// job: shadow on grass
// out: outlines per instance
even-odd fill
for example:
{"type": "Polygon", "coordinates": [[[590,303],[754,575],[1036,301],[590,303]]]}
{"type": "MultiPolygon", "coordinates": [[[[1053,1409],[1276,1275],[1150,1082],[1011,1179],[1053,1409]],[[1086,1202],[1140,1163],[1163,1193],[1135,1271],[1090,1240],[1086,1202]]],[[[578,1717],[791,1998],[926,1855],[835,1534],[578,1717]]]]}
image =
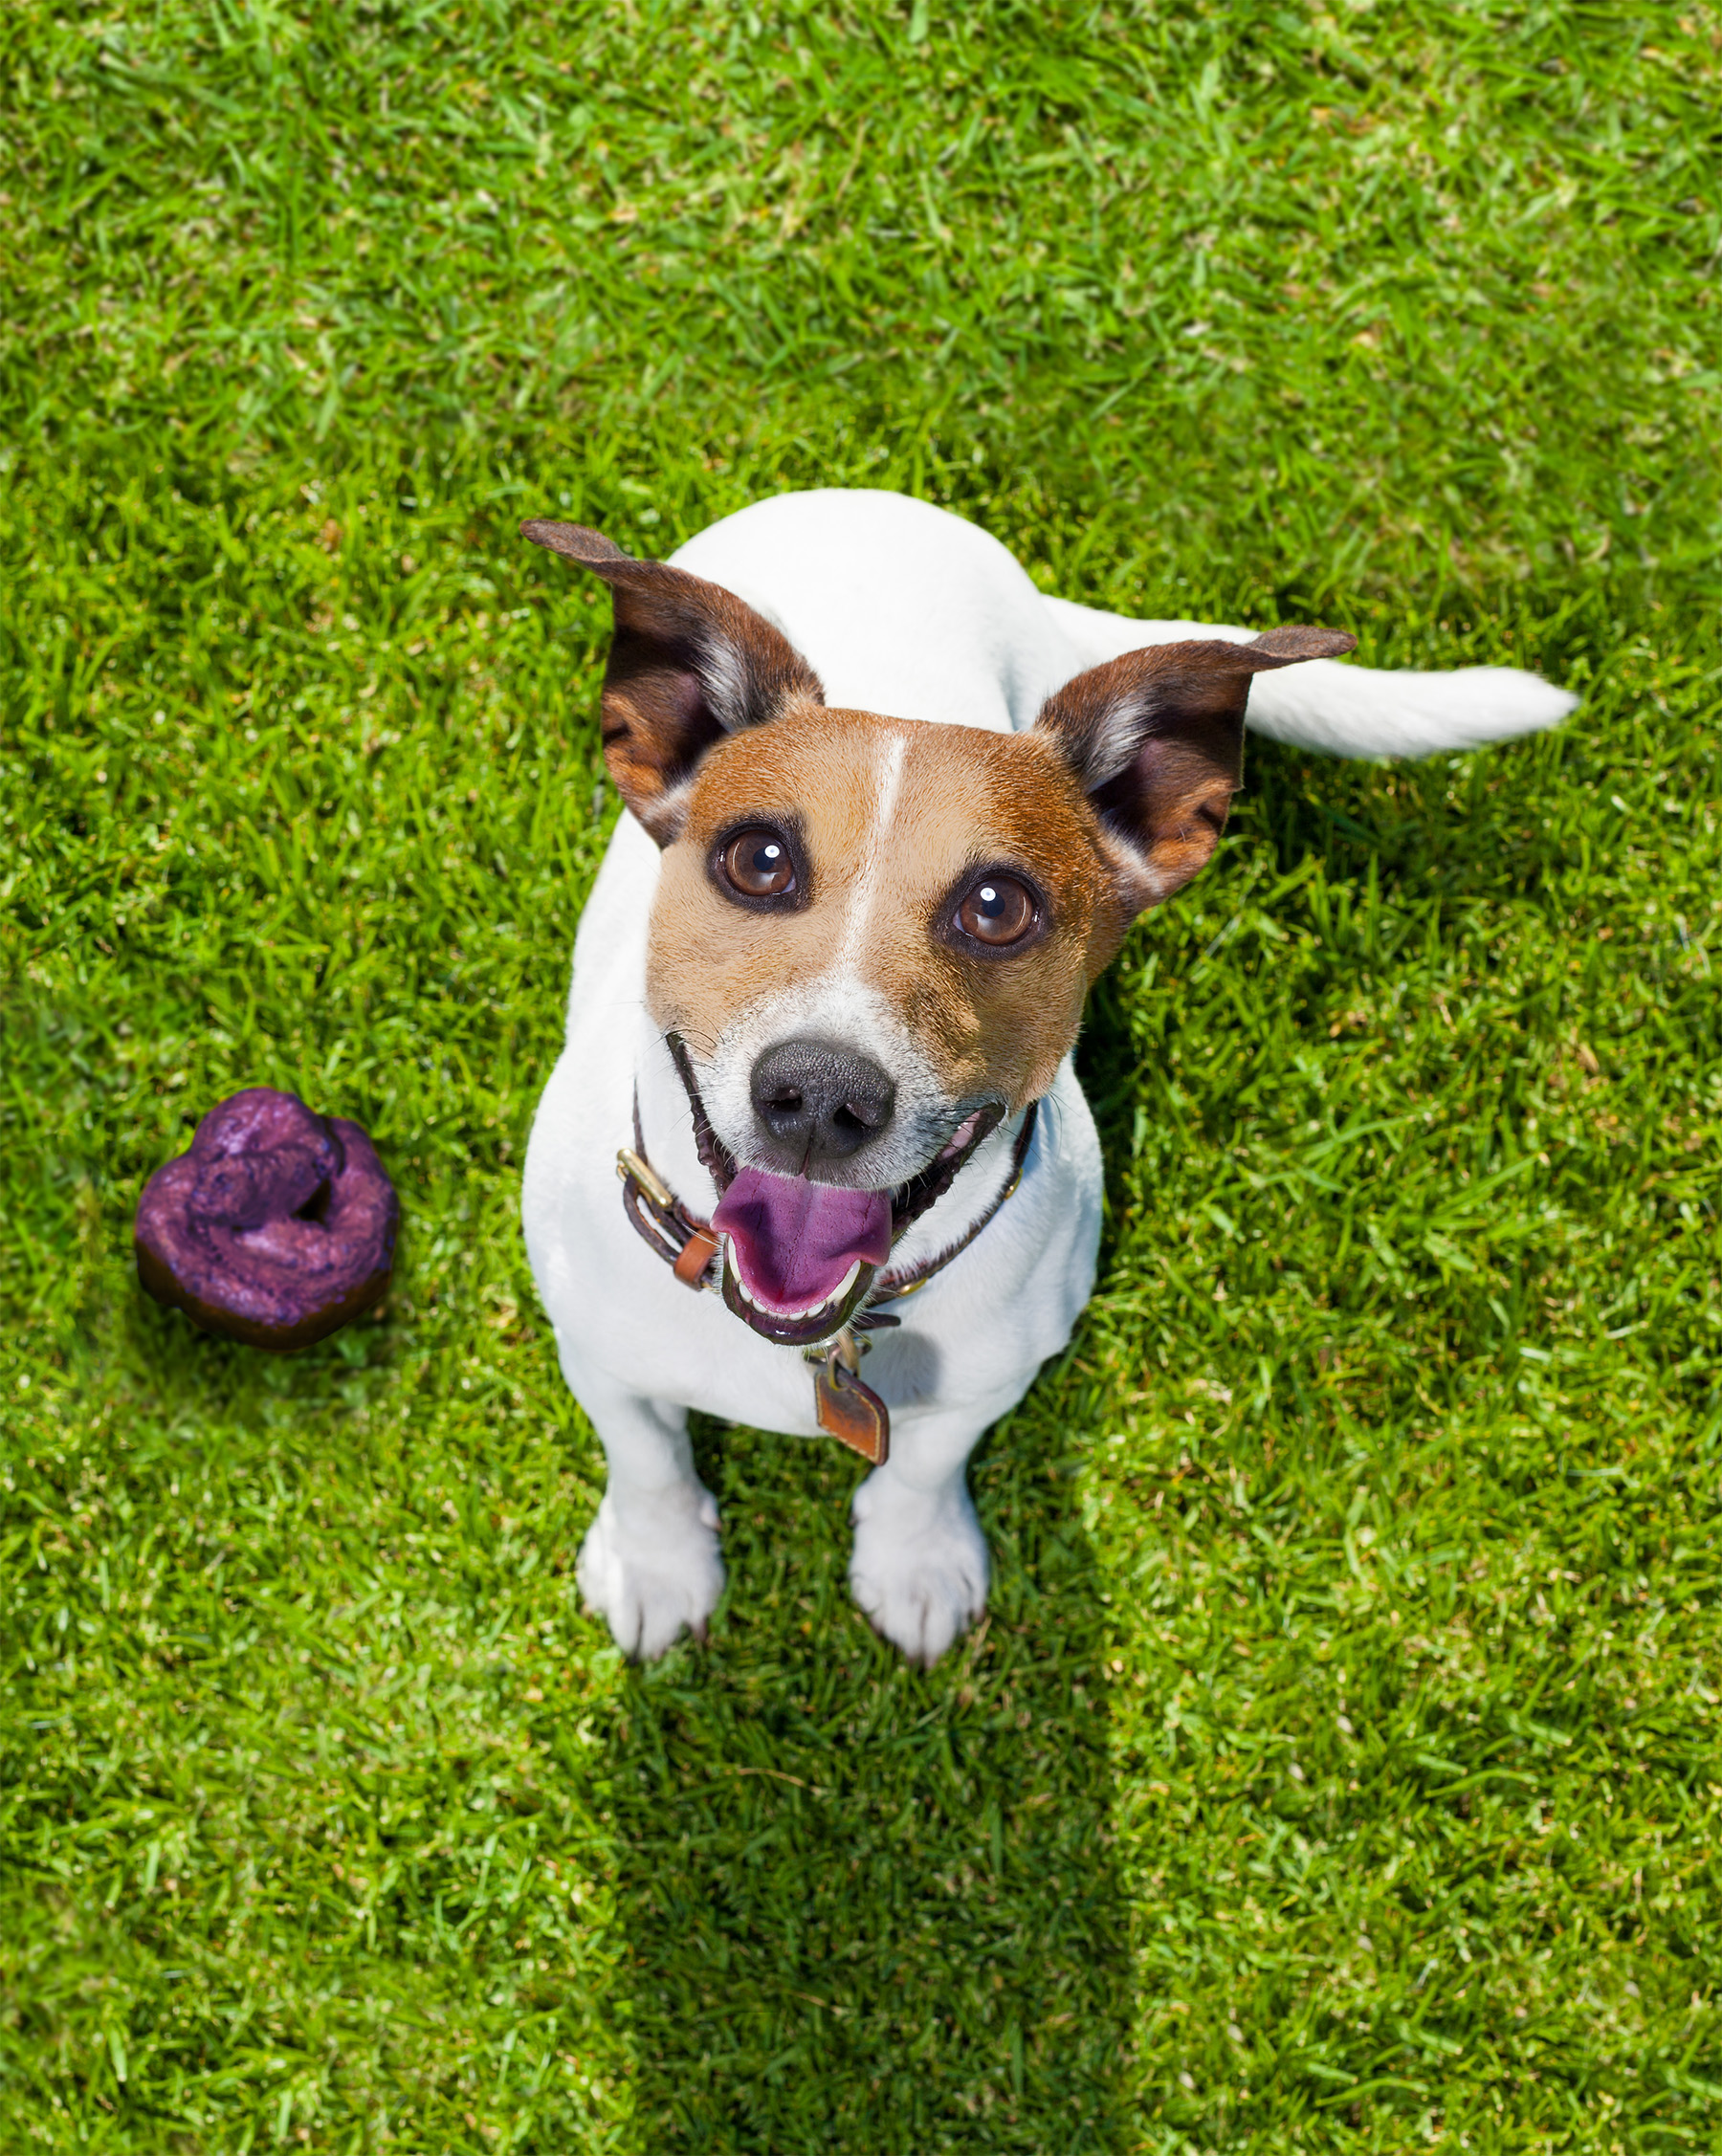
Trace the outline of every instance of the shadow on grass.
{"type": "Polygon", "coordinates": [[[696,1424],[698,1467],[722,1505],[731,1586],[710,1642],[631,1675],[616,1704],[612,1793],[641,2145],[667,2150],[1106,2150],[1118,2146],[1118,2089],[1129,2023],[1124,1900],[1113,1858],[1101,1593],[1075,1500],[1073,1446],[1054,1413],[1065,1387],[1045,1380],[987,1441],[971,1473],[996,1573],[987,1620],[931,1672],[911,1670],[874,1636],[848,1596],[848,1501],[861,1471],[838,1447],[696,1424]]]}

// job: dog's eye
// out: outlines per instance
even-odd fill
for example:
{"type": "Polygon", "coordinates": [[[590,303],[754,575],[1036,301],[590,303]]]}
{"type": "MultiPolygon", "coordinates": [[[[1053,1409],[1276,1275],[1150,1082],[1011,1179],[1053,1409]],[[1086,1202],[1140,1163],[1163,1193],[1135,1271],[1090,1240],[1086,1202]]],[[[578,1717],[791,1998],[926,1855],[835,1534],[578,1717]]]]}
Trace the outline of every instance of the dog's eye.
{"type": "Polygon", "coordinates": [[[1037,913],[1033,896],[1022,881],[1001,874],[984,876],[966,895],[957,913],[958,927],[980,943],[993,949],[1003,948],[1020,941],[1033,926],[1037,913]]]}
{"type": "Polygon", "coordinates": [[[721,874],[736,891],[749,897],[774,897],[787,894],[795,889],[795,870],[790,849],[782,835],[766,827],[752,827],[738,834],[725,845],[718,858],[721,874]]]}

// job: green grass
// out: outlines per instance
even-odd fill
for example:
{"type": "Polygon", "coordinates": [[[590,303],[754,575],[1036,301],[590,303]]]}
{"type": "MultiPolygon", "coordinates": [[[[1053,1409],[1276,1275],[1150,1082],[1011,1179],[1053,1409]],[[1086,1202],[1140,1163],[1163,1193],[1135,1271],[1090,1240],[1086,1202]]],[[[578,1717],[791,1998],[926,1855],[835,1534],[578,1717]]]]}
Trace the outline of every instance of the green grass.
{"type": "Polygon", "coordinates": [[[875,6],[12,0],[0,23],[0,2145],[11,2151],[1081,2151],[1714,2148],[1722,2117],[1722,1612],[1718,1609],[1722,853],[1717,760],[1722,21],[1714,6],[875,6]],[[1397,771],[1260,751],[1218,865],[1133,940],[1096,997],[1081,1054],[1109,1163],[1102,1284],[1081,1332],[976,1463],[998,1581],[986,1625],[929,1675],[900,1667],[847,1600],[844,1455],[705,1425],[700,1466],[723,1501],[732,1584],[708,1645],[632,1670],[578,1605],[570,1565],[600,1486],[596,1446],[561,1383],[517,1235],[518,1164],[559,1034],[569,942],[609,821],[590,715],[607,613],[512,530],[522,513],[569,513],[651,553],[762,492],[827,482],[904,486],[984,521],[1053,589],[1140,612],[1342,623],[1377,664],[1534,664],[1586,696],[1560,736],[1397,771]],[[402,1267],[386,1309],[315,1351],[276,1361],[197,1335],[137,1293],[128,1233],[140,1182],[223,1093],[264,1081],[367,1124],[403,1189],[402,1267]]]}

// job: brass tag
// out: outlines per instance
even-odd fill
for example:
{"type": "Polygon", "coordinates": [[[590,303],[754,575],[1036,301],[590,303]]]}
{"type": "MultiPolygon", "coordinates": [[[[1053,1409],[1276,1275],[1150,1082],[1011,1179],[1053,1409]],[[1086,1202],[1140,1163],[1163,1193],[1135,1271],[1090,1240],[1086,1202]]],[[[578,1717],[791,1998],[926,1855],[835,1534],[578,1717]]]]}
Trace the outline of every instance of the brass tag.
{"type": "Polygon", "coordinates": [[[890,1419],[886,1403],[858,1375],[846,1367],[839,1348],[835,1344],[815,1371],[816,1416],[820,1426],[874,1466],[883,1464],[889,1457],[890,1419]]]}

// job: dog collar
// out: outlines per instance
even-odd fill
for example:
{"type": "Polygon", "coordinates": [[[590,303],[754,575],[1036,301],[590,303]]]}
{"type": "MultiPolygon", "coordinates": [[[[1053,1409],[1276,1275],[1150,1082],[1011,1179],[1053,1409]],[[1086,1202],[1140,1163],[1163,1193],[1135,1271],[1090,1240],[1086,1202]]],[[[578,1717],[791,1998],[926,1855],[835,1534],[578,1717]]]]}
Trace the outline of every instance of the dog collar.
{"type": "MultiPolygon", "coordinates": [[[[804,1351],[805,1359],[814,1365],[815,1415],[822,1428],[876,1466],[889,1457],[890,1419],[887,1405],[859,1376],[859,1359],[872,1346],[865,1333],[900,1324],[900,1318],[875,1307],[915,1294],[970,1246],[1020,1186],[1037,1122],[1038,1102],[1031,1102],[1023,1117],[1005,1184],[977,1221],[950,1246],[916,1266],[884,1272],[875,1282],[863,1308],[827,1343],[804,1351]]],[[[625,1213],[637,1233],[691,1290],[720,1292],[721,1241],[710,1224],[690,1212],[647,1160],[636,1090],[633,1114],[635,1145],[620,1147],[616,1157],[625,1213]]],[[[694,1111],[696,1147],[721,1193],[735,1174],[735,1164],[712,1131],[680,1053],[675,1055],[694,1111]]],[[[898,1235],[948,1188],[972,1151],[940,1176],[916,1177],[909,1187],[914,1195],[898,1235]]]]}

